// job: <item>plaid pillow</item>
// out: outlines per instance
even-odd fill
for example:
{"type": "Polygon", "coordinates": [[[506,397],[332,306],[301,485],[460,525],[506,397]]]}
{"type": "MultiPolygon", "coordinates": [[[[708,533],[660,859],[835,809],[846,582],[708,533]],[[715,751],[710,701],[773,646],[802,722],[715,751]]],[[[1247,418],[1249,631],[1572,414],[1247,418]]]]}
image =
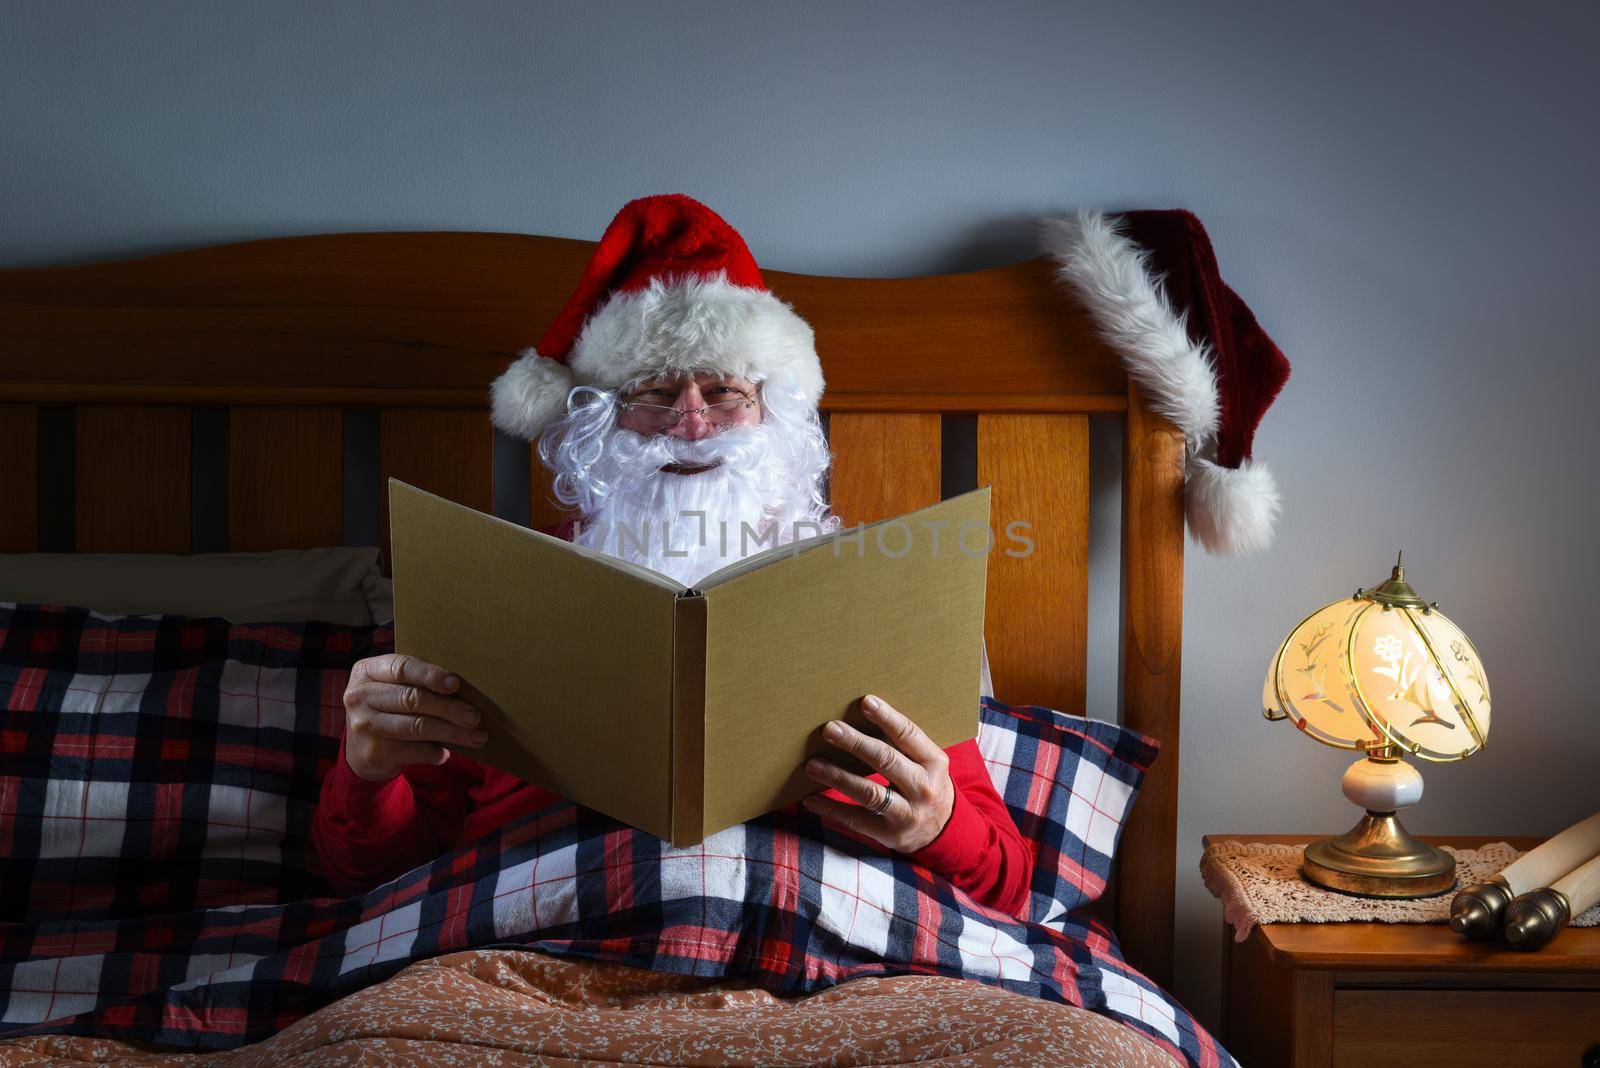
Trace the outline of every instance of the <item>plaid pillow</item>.
{"type": "Polygon", "coordinates": [[[1028,919],[1061,930],[1071,911],[1096,900],[1106,887],[1117,842],[1144,775],[1159,752],[1158,741],[1116,724],[1033,706],[1010,706],[986,696],[981,701],[978,743],[995,785],[1022,834],[1035,850],[1028,919]]]}
{"type": "Polygon", "coordinates": [[[0,603],[0,921],[109,918],[175,912],[217,905],[288,902],[328,894],[327,885],[308,867],[310,826],[323,778],[333,767],[343,723],[342,694],[354,662],[392,647],[392,628],[312,622],[236,626],[221,618],[105,615],[69,606],[0,603]]]}

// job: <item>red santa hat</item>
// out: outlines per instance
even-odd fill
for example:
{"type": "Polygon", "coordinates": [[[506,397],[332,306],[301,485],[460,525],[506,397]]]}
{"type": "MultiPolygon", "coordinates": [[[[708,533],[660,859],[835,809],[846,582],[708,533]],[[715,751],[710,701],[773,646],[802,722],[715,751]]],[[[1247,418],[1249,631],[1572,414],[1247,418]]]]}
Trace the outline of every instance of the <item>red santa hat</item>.
{"type": "Polygon", "coordinates": [[[740,235],[714,211],[686,195],[672,194],[639,198],[625,205],[606,229],[572,296],[534,348],[525,350],[491,387],[493,424],[509,434],[533,441],[544,427],[565,412],[569,390],[581,385],[613,390],[646,375],[675,371],[708,371],[788,384],[813,408],[822,396],[824,381],[811,327],[786,303],[767,290],[756,262],[740,235]]]}
{"type": "Polygon", "coordinates": [[[1248,553],[1270,545],[1281,501],[1270,470],[1252,459],[1253,434],[1290,374],[1290,364],[1237,294],[1222,281],[1208,236],[1198,218],[1183,210],[1131,212],[1113,216],[1088,211],[1043,221],[1044,250],[1059,263],[1058,275],[1084,302],[1103,338],[1118,352],[1152,408],[1175,423],[1187,438],[1186,517],[1191,534],[1208,551],[1221,554],[1248,553]]]}

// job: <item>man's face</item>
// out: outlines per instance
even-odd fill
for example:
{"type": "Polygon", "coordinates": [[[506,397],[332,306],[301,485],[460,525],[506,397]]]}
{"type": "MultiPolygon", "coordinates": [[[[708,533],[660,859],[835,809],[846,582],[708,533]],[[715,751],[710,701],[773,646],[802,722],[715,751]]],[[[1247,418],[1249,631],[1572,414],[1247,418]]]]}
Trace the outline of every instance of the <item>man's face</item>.
{"type": "Polygon", "coordinates": [[[764,415],[757,385],[741,377],[702,372],[691,374],[675,372],[648,379],[620,397],[625,406],[618,416],[618,426],[644,436],[661,434],[693,441],[708,437],[727,428],[760,424],[764,415]]]}
{"type": "Polygon", "coordinates": [[[618,404],[578,404],[539,443],[560,501],[582,513],[579,543],[646,566],[689,584],[726,563],[775,543],[814,534],[827,512],[820,485],[828,463],[828,448],[814,409],[795,409],[791,388],[714,372],[668,371],[615,393],[618,404]]]}

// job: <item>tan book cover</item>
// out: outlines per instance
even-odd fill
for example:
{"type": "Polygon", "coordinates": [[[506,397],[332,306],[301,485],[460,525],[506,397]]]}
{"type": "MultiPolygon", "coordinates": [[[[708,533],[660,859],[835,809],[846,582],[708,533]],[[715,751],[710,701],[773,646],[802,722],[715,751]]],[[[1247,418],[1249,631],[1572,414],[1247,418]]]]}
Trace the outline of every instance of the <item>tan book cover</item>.
{"type": "Polygon", "coordinates": [[[818,791],[800,767],[810,754],[850,763],[821,737],[821,727],[837,717],[870,732],[856,701],[874,692],[917,721],[936,743],[946,747],[976,735],[989,532],[990,492],[987,486],[905,515],[767,549],[709,575],[691,588],[659,573],[482,513],[391,478],[389,482],[396,649],[446,667],[463,678],[462,696],[482,711],[488,743],[462,752],[681,846],[818,791]]]}

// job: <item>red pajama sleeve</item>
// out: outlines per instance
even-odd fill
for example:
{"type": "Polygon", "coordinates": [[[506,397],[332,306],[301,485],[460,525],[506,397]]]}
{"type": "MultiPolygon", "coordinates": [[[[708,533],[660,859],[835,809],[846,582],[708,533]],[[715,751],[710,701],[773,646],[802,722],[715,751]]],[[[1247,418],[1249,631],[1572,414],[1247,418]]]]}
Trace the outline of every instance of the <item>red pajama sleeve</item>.
{"type": "Polygon", "coordinates": [[[344,896],[362,892],[448,852],[460,831],[470,802],[469,791],[479,778],[479,765],[453,755],[443,766],[408,765],[401,775],[380,784],[359,777],[348,767],[342,741],[335,767],[325,780],[313,822],[312,837],[316,860],[336,892],[344,896]]]}
{"type": "Polygon", "coordinates": [[[955,796],[951,814],[943,830],[930,844],[910,855],[910,859],[944,876],[980,903],[1019,916],[1026,915],[1033,862],[1032,853],[995,788],[974,738],[946,749],[955,796]]]}

